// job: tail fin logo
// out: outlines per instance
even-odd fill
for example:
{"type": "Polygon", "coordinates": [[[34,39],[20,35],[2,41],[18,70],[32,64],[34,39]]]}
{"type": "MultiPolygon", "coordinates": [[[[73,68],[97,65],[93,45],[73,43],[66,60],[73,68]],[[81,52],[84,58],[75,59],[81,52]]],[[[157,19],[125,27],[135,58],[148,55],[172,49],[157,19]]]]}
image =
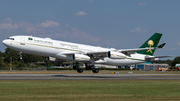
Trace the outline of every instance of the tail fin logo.
{"type": "MultiPolygon", "coordinates": [[[[154,45],[154,42],[151,40],[148,41],[149,48],[150,48],[154,45]]],[[[146,51],[149,52],[153,53],[152,50],[153,49],[150,49],[146,51]]],[[[146,48],[148,48],[147,46],[146,48]]]]}

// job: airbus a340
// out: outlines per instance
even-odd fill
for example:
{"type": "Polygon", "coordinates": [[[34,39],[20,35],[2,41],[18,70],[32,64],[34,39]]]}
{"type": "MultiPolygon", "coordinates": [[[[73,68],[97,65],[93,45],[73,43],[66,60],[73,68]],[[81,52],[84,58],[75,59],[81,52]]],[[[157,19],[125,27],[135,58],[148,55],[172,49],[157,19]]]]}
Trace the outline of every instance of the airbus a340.
{"type": "Polygon", "coordinates": [[[111,48],[104,48],[96,46],[92,46],[81,44],[74,43],[55,40],[53,40],[49,38],[42,38],[31,36],[24,36],[20,35],[16,36],[12,36],[7,39],[3,40],[3,44],[9,48],[19,52],[27,53],[28,54],[44,56],[49,57],[50,61],[60,61],[64,60],[68,61],[72,61],[74,62],[73,69],[76,69],[78,73],[82,73],[83,69],[79,68],[79,63],[84,63],[86,67],[87,70],[92,69],[93,73],[97,73],[100,71],[94,67],[94,64],[102,64],[118,66],[128,65],[141,63],[155,60],[156,58],[160,58],[169,57],[167,56],[153,56],[154,51],[158,48],[162,48],[165,44],[166,43],[160,44],[162,45],[157,46],[162,35],[163,34],[157,33],[156,33],[150,37],[143,45],[138,48],[134,49],[123,49],[119,50],[111,48]]]}

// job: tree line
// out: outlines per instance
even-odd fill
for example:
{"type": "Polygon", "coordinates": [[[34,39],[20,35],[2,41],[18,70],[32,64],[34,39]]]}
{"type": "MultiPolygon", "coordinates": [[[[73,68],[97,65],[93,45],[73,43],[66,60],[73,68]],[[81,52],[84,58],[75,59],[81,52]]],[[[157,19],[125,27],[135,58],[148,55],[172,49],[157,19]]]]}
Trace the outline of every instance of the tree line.
{"type": "Polygon", "coordinates": [[[33,55],[22,53],[22,59],[20,59],[20,57],[19,53],[9,48],[7,48],[6,47],[5,52],[1,52],[0,50],[0,67],[1,69],[5,69],[10,67],[11,59],[12,61],[12,67],[18,69],[23,69],[23,67],[29,67],[33,68],[40,67],[45,67],[56,66],[60,64],[59,62],[49,62],[47,59],[47,57],[41,56],[33,55]]]}
{"type": "MultiPolygon", "coordinates": [[[[19,53],[9,48],[7,48],[6,47],[5,52],[1,52],[0,50],[0,68],[3,69],[1,68],[6,68],[10,67],[10,62],[11,62],[10,60],[12,59],[12,66],[13,68],[22,69],[24,67],[29,67],[33,68],[40,67],[47,67],[54,66],[58,66],[63,62],[49,62],[47,59],[47,57],[41,56],[33,55],[22,53],[22,59],[20,59],[20,57],[19,53]],[[38,62],[42,62],[40,64],[36,63],[38,62]]],[[[171,66],[175,66],[176,64],[180,64],[180,57],[176,57],[176,58],[173,59],[175,60],[162,60],[154,61],[154,63],[165,63],[170,65],[171,66]]]]}

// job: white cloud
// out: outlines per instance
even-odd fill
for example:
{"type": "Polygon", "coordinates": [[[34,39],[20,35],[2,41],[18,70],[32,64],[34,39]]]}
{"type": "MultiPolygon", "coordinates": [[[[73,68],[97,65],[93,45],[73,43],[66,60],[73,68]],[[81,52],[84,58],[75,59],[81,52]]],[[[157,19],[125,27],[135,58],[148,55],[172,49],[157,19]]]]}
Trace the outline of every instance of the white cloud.
{"type": "Polygon", "coordinates": [[[143,6],[147,4],[145,3],[138,3],[139,6],[143,6]]]}
{"type": "Polygon", "coordinates": [[[139,26],[138,28],[134,28],[136,29],[129,31],[132,32],[147,32],[147,30],[143,29],[142,30],[139,26]]]}
{"type": "Polygon", "coordinates": [[[4,23],[0,24],[0,29],[18,29],[19,26],[17,24],[13,24],[12,21],[12,19],[8,18],[6,18],[4,23]]]}
{"type": "Polygon", "coordinates": [[[89,3],[93,3],[93,1],[91,0],[89,1],[87,2],[89,3]]]}
{"type": "Polygon", "coordinates": [[[16,24],[6,23],[2,23],[4,24],[0,24],[0,29],[18,29],[19,26],[16,24]]]}
{"type": "Polygon", "coordinates": [[[34,24],[24,22],[20,22],[19,24],[18,22],[19,27],[25,31],[26,32],[33,32],[37,31],[37,29],[34,24]]]}
{"type": "Polygon", "coordinates": [[[93,42],[91,41],[96,42],[100,41],[100,39],[89,34],[85,32],[78,29],[79,28],[72,27],[67,24],[66,23],[66,27],[70,29],[71,30],[64,30],[62,34],[61,32],[61,36],[67,36],[71,39],[82,40],[80,41],[89,42],[93,42]]]}
{"type": "Polygon", "coordinates": [[[75,27],[72,27],[67,24],[65,25],[60,25],[59,23],[52,21],[50,21],[48,20],[38,24],[34,24],[27,22],[15,22],[9,18],[8,18],[2,23],[0,23],[0,29],[7,29],[2,31],[4,31],[4,33],[8,33],[12,35],[16,33],[20,34],[31,35],[35,35],[33,36],[40,35],[42,37],[52,37],[50,38],[55,39],[59,38],[64,40],[64,39],[68,41],[80,42],[89,43],[95,43],[100,42],[100,38],[94,36],[90,34],[75,27]],[[11,31],[8,30],[10,29],[14,29],[11,34],[11,31]]]}
{"type": "Polygon", "coordinates": [[[88,14],[82,11],[78,11],[80,12],[75,13],[75,15],[82,16],[86,15],[88,14]]]}
{"type": "Polygon", "coordinates": [[[44,27],[42,28],[55,27],[60,25],[60,24],[56,22],[47,20],[48,21],[43,22],[39,24],[37,24],[37,27],[44,27]]]}
{"type": "Polygon", "coordinates": [[[4,21],[7,23],[12,23],[14,21],[12,19],[8,18],[7,17],[4,21]]]}

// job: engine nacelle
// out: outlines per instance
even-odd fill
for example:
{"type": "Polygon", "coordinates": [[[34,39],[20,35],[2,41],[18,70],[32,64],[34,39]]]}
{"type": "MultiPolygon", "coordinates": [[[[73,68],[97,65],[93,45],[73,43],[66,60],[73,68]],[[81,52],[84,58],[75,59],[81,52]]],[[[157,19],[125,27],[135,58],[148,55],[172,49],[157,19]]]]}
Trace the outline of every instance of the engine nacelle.
{"type": "Polygon", "coordinates": [[[55,55],[55,58],[62,60],[67,60],[71,61],[75,59],[72,58],[74,58],[74,54],[69,54],[67,55],[59,53],[60,54],[55,55]]]}
{"type": "Polygon", "coordinates": [[[86,62],[90,61],[90,57],[86,55],[80,54],[74,54],[73,59],[76,61],[83,62],[85,62],[88,61],[86,62]]]}
{"type": "Polygon", "coordinates": [[[54,62],[58,61],[56,58],[52,57],[47,57],[47,61],[54,62]]]}
{"type": "Polygon", "coordinates": [[[74,61],[81,62],[85,62],[88,61],[86,62],[90,61],[90,57],[86,55],[80,54],[67,54],[67,55],[59,53],[59,54],[56,55],[55,58],[62,60],[74,61]]]}
{"type": "Polygon", "coordinates": [[[123,54],[118,52],[113,51],[109,51],[108,53],[108,57],[112,59],[125,59],[127,57],[123,54]]]}

